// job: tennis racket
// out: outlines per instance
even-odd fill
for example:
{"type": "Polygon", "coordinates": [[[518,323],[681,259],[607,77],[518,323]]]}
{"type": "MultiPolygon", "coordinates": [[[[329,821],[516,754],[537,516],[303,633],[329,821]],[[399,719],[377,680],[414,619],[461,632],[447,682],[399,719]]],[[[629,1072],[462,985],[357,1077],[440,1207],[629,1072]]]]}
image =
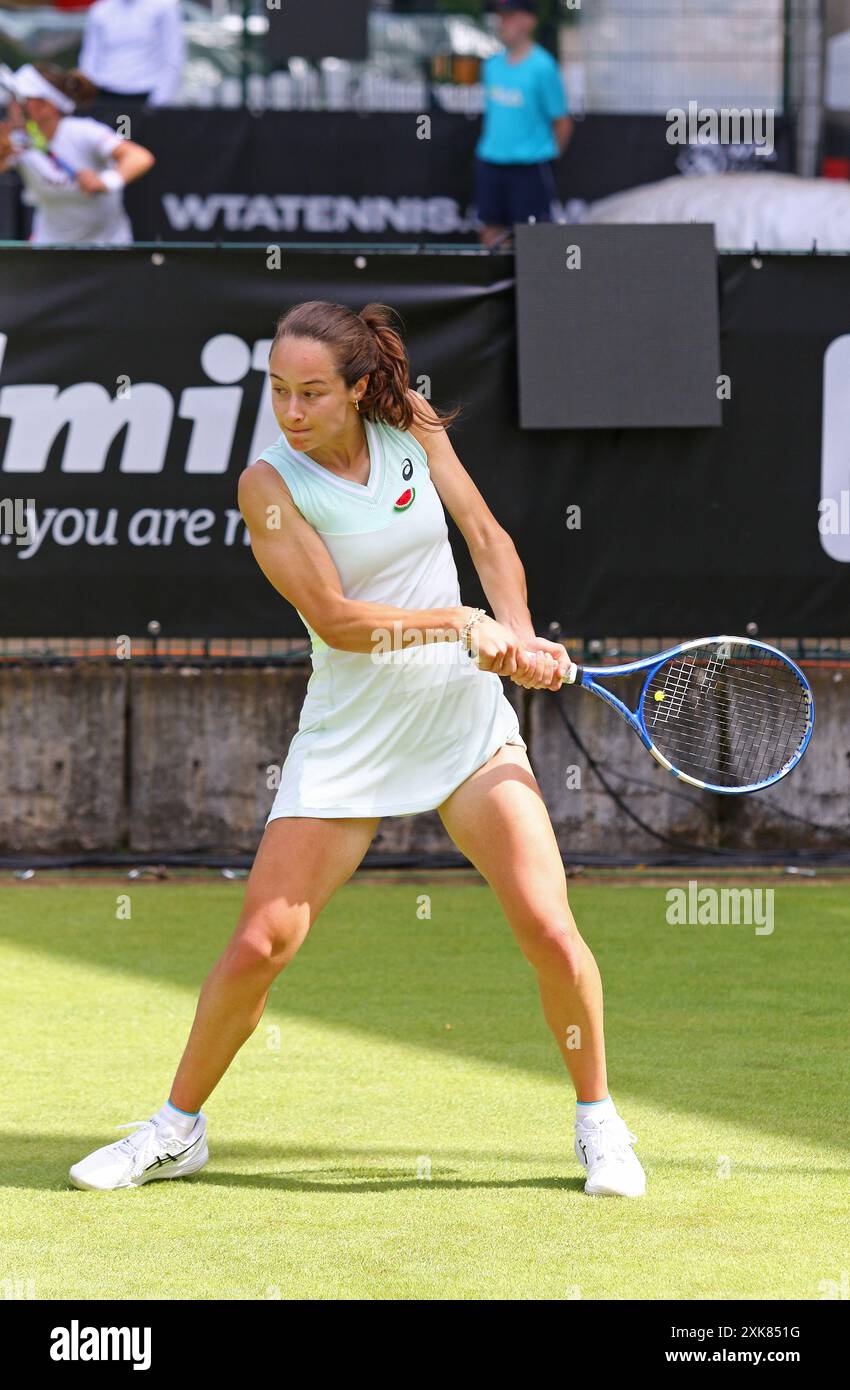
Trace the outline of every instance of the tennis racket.
{"type": "Polygon", "coordinates": [[[622,716],[656,760],[681,781],[714,792],[736,794],[752,792],[770,786],[788,774],[799,763],[811,739],[814,719],[814,696],[804,673],[782,652],[766,643],[735,636],[697,638],[647,658],[621,665],[593,667],[571,664],[563,679],[602,699],[622,716]],[[633,711],[598,679],[612,679],[645,672],[645,680],[633,711]]]}

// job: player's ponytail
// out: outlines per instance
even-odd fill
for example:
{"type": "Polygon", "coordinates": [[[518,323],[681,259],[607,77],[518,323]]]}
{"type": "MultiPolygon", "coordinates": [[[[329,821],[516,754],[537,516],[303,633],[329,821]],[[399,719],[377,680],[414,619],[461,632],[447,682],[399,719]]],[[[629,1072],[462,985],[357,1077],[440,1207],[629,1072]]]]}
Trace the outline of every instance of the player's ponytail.
{"type": "Polygon", "coordinates": [[[431,423],[434,428],[444,427],[453,422],[459,412],[459,407],[439,417],[437,422],[428,421],[415,411],[408,394],[410,387],[409,362],[403,339],[393,324],[393,319],[399,316],[388,306],[374,302],[366,305],[358,316],[365,324],[374,339],[376,354],[375,367],[371,370],[369,382],[360,403],[361,412],[365,411],[368,418],[383,420],[401,429],[408,429],[416,416],[416,423],[431,423]]]}
{"type": "Polygon", "coordinates": [[[389,306],[370,302],[359,314],[344,306],[324,301],[308,301],[296,306],[278,320],[272,347],[285,335],[307,338],[327,344],[333,354],[338,370],[349,387],[368,374],[368,383],[359,403],[360,412],[365,418],[406,430],[414,423],[435,429],[450,425],[459,413],[459,407],[434,419],[416,408],[416,397],[408,394],[410,388],[409,363],[403,339],[392,321],[399,316],[389,306]]]}

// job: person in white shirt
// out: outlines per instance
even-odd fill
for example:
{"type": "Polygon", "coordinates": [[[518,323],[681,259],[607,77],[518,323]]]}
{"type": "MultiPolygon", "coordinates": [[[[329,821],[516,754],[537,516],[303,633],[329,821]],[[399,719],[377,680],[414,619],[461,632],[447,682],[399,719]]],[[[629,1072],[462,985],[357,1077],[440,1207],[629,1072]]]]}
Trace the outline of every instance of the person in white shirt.
{"type": "Polygon", "coordinates": [[[185,42],[182,30],[179,0],[97,0],[88,12],[79,61],[79,70],[99,88],[98,95],[104,98],[147,103],[154,106],[174,103],[179,90],[185,57],[185,42]]]}
{"type": "Polygon", "coordinates": [[[35,208],[30,244],[74,243],[125,245],[133,243],[132,227],[123,205],[123,187],[149,170],[156,160],[150,150],[117,134],[110,126],[88,117],[72,115],[78,104],[87,104],[95,95],[93,84],[79,73],[68,73],[52,64],[25,65],[14,73],[7,68],[0,69],[0,85],[10,97],[9,119],[0,125],[0,171],[16,168],[26,187],[25,199],[35,208]]]}

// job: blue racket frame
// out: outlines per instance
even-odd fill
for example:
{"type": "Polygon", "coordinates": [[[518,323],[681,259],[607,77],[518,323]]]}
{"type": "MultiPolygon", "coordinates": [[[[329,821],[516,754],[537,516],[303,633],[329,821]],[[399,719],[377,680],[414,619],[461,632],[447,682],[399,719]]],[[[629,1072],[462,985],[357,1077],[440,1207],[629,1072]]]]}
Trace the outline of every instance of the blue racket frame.
{"type": "Polygon", "coordinates": [[[620,665],[594,667],[573,665],[565,677],[565,683],[574,683],[602,699],[621,715],[659,764],[681,781],[702,789],[729,795],[749,794],[775,784],[789,773],[801,759],[811,739],[814,721],[814,699],[810,684],[801,670],[785,653],[769,644],[750,638],[722,635],[695,639],[678,645],[650,657],[620,665]],[[764,650],[781,659],[794,673],[801,685],[807,704],[808,714],[804,736],[793,755],[780,770],[769,778],[747,787],[735,788],[721,786],[697,779],[676,768],[654,745],[647,731],[642,714],[645,693],[655,674],[670,658],[710,642],[727,643],[741,643],[764,650]],[[596,677],[607,679],[647,671],[636,711],[631,710],[608,688],[597,683],[596,677]]]}

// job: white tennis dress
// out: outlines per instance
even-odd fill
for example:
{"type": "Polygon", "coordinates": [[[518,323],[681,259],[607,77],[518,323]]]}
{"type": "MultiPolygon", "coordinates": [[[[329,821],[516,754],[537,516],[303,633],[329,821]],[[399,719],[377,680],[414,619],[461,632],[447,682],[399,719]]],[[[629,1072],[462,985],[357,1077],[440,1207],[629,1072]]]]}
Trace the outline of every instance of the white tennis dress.
{"type": "MultiPolygon", "coordinates": [[[[433,641],[392,652],[390,633],[367,654],[330,648],[298,612],[312,642],[312,670],[296,733],[292,738],[268,821],[284,816],[333,817],[373,817],[410,815],[434,809],[506,742],[524,747],[516,714],[503,692],[501,676],[481,670],[458,641],[433,641]]],[[[426,452],[411,433],[364,419],[371,465],[367,485],[344,480],[289,445],[285,436],[259,456],[276,468],[287,484],[298,509],[321,536],[337,568],[346,598],[413,610],[458,607],[462,601],[442,503],[431,479],[426,452]]]]}

